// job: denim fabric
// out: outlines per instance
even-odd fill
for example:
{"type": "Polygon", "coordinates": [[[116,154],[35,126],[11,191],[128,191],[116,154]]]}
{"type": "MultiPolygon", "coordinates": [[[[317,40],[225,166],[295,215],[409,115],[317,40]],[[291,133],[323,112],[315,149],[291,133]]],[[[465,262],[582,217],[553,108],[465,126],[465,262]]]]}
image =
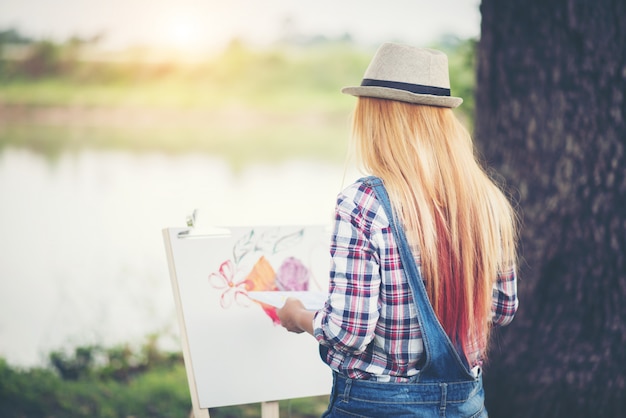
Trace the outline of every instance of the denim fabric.
{"type": "Polygon", "coordinates": [[[322,416],[330,418],[355,417],[368,417],[372,418],[391,417],[461,417],[484,418],[488,416],[484,404],[484,393],[480,376],[476,381],[449,383],[385,383],[362,380],[349,379],[335,373],[329,408],[322,416]]]}
{"type": "Polygon", "coordinates": [[[375,177],[368,177],[361,180],[373,188],[379,201],[384,207],[388,217],[401,254],[402,263],[408,278],[416,303],[418,319],[421,328],[425,354],[425,363],[412,383],[387,383],[350,379],[335,372],[329,407],[322,417],[487,417],[487,412],[484,407],[484,394],[481,374],[475,375],[470,372],[466,361],[460,356],[440,324],[429,301],[420,272],[415,263],[402,226],[398,224],[382,181],[375,177]]]}

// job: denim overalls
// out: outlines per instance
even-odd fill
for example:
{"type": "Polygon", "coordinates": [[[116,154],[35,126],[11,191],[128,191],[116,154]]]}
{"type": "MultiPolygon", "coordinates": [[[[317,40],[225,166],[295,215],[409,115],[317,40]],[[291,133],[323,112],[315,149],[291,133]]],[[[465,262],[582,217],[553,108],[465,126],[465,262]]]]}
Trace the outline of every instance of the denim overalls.
{"type": "Polygon", "coordinates": [[[349,379],[335,372],[329,406],[323,417],[487,417],[487,412],[484,406],[484,395],[480,371],[476,377],[468,369],[467,362],[461,358],[437,319],[428,298],[421,276],[407,242],[403,228],[396,223],[386,189],[379,178],[371,176],[360,180],[374,189],[379,202],[384,208],[399,249],[403,266],[415,299],[419,324],[421,328],[425,354],[425,363],[412,382],[406,383],[384,383],[372,381],[349,379]]]}

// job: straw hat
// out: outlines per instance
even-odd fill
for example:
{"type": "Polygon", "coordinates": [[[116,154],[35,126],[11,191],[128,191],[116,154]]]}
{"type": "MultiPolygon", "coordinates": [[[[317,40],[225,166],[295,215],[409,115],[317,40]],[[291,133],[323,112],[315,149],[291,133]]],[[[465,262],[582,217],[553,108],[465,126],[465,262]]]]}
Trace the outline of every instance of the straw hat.
{"type": "Polygon", "coordinates": [[[459,106],[464,99],[450,96],[450,87],[447,56],[443,52],[431,49],[414,47],[393,43],[385,43],[378,49],[366,71],[360,87],[344,87],[341,92],[355,96],[364,96],[401,101],[410,103],[454,108],[459,106]]]}

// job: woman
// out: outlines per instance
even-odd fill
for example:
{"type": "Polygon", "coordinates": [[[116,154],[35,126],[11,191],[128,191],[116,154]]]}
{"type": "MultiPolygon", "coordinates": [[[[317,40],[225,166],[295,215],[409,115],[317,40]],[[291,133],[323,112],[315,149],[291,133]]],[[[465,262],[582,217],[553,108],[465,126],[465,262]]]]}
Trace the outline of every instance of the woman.
{"type": "Polygon", "coordinates": [[[283,326],[293,333],[307,332],[317,339],[323,359],[333,371],[334,381],[327,417],[448,416],[486,417],[480,365],[486,360],[490,327],[509,324],[518,306],[515,269],[516,249],[515,213],[504,195],[479,166],[475,158],[471,138],[450,109],[461,105],[462,99],[450,96],[447,57],[438,51],[388,43],[381,46],[366,71],[361,86],[345,88],[341,91],[358,97],[353,119],[353,134],[362,165],[372,175],[349,186],[338,197],[331,247],[332,261],[328,301],[319,312],[306,311],[298,299],[291,299],[277,312],[283,326]]]}

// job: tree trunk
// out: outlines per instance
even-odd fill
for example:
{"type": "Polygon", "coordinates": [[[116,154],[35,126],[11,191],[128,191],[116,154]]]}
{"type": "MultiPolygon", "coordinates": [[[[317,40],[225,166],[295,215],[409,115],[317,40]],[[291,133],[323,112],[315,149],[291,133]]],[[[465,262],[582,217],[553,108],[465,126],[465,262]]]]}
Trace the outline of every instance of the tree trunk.
{"type": "Polygon", "coordinates": [[[521,256],[519,270],[520,309],[512,325],[495,332],[493,348],[485,373],[487,407],[492,417],[626,417],[626,214],[626,0],[538,0],[516,1],[482,0],[482,24],[477,59],[476,127],[475,134],[478,147],[487,163],[501,175],[519,208],[521,219],[521,256]]]}

